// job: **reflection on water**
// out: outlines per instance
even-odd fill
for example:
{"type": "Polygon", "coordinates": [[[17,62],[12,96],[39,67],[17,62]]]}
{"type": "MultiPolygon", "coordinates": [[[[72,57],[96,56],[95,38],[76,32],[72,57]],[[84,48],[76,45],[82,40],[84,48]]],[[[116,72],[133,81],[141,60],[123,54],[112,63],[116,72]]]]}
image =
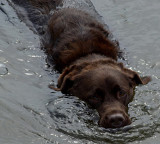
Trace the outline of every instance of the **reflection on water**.
{"type": "Polygon", "coordinates": [[[160,78],[160,47],[160,33],[159,35],[160,27],[159,28],[160,20],[160,4],[159,0],[140,0],[129,1],[119,0],[92,0],[97,10],[103,17],[103,19],[109,26],[114,35],[119,39],[120,45],[125,51],[127,54],[127,59],[128,67],[139,72],[142,75],[151,75],[153,80],[149,85],[137,87],[135,91],[135,96],[133,102],[129,104],[129,114],[132,120],[132,125],[119,129],[104,129],[98,126],[98,115],[96,111],[89,108],[85,103],[74,97],[62,95],[60,92],[54,92],[47,87],[50,82],[56,84],[58,74],[50,69],[45,62],[45,55],[40,49],[40,44],[39,37],[35,34],[22,22],[19,19],[12,8],[8,4],[5,0],[0,0],[0,19],[1,23],[0,28],[0,89],[1,93],[0,98],[0,143],[25,144],[33,143],[34,144],[54,144],[58,143],[63,144],[69,143],[78,144],[91,144],[96,143],[100,144],[109,143],[119,144],[134,143],[140,143],[144,144],[149,143],[159,144],[160,140],[159,136],[160,130],[160,92],[159,88],[160,84],[159,80],[160,78]]]}
{"type": "Polygon", "coordinates": [[[0,76],[4,76],[4,75],[8,74],[8,69],[4,64],[0,64],[0,76]]]}

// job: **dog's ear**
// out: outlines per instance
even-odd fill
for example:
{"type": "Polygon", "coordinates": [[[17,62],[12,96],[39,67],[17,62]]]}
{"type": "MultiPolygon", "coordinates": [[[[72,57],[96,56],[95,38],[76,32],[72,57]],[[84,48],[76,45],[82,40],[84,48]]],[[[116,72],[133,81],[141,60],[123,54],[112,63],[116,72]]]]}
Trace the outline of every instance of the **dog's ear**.
{"type": "Polygon", "coordinates": [[[72,87],[74,83],[74,81],[77,75],[80,74],[81,71],[83,66],[72,65],[72,66],[65,68],[61,75],[60,76],[58,80],[57,88],[56,88],[53,90],[60,91],[64,94],[70,94],[70,90],[72,87]]]}
{"type": "Polygon", "coordinates": [[[58,87],[60,91],[64,94],[70,94],[70,91],[68,91],[72,88],[74,81],[72,80],[71,79],[69,76],[66,76],[63,80],[60,86],[61,87],[58,87]]]}
{"type": "Polygon", "coordinates": [[[87,68],[88,64],[89,63],[82,63],[84,64],[76,65],[72,65],[64,69],[58,80],[58,82],[57,87],[59,88],[53,89],[59,91],[60,91],[65,94],[71,94],[70,91],[73,85],[76,78],[80,75],[81,75],[81,73],[86,66],[87,68]]]}
{"type": "Polygon", "coordinates": [[[140,77],[137,72],[134,71],[126,68],[125,69],[122,63],[117,64],[119,65],[119,66],[126,75],[127,73],[127,75],[132,81],[133,83],[134,81],[135,85],[139,85],[140,84],[144,85],[147,84],[151,81],[151,77],[150,76],[140,77]]]}
{"type": "Polygon", "coordinates": [[[64,94],[69,94],[69,90],[72,86],[73,84],[73,80],[71,80],[72,74],[71,73],[72,69],[75,69],[73,67],[69,68],[71,67],[67,68],[69,67],[65,68],[61,75],[60,76],[58,80],[57,89],[54,90],[60,91],[64,94]]]}
{"type": "Polygon", "coordinates": [[[140,77],[135,71],[135,73],[131,79],[133,80],[131,81],[134,81],[136,85],[143,84],[141,85],[146,85],[147,84],[151,81],[151,77],[150,76],[140,77]]]}

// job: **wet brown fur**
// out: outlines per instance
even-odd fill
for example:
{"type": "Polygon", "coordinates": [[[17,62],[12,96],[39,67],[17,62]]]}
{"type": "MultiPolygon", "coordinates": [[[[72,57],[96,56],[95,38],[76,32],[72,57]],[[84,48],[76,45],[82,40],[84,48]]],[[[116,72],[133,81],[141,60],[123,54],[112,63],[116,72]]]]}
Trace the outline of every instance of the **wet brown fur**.
{"type": "Polygon", "coordinates": [[[124,67],[122,63],[117,63],[118,52],[119,48],[118,43],[115,43],[109,39],[110,32],[104,28],[104,26],[88,14],[80,10],[77,10],[72,8],[68,8],[59,11],[52,16],[49,22],[47,36],[48,34],[49,40],[47,44],[46,42],[45,48],[47,55],[50,59],[55,65],[55,69],[62,73],[59,78],[57,88],[53,88],[54,90],[58,90],[65,94],[75,95],[89,104],[94,108],[96,108],[100,116],[99,125],[106,128],[111,127],[121,127],[130,124],[131,122],[127,113],[127,107],[128,103],[132,100],[134,93],[134,89],[136,85],[143,84],[147,84],[151,79],[148,77],[141,78],[137,73],[124,67]],[[121,115],[122,122],[118,125],[113,123],[113,117],[117,115],[121,115]],[[120,93],[124,93],[122,97],[120,93]]]}
{"type": "Polygon", "coordinates": [[[50,55],[51,61],[55,61],[55,68],[59,71],[61,72],[66,66],[68,66],[74,61],[80,58],[88,55],[94,53],[101,54],[116,60],[117,58],[118,48],[117,43],[113,43],[108,37],[110,32],[106,30],[103,26],[103,25],[98,22],[92,17],[86,13],[80,10],[72,9],[63,9],[53,15],[49,22],[48,29],[48,33],[50,37],[48,43],[46,43],[46,52],[49,57],[50,55]]]}
{"type": "Polygon", "coordinates": [[[98,111],[100,117],[99,121],[99,125],[106,128],[114,128],[121,127],[132,123],[127,113],[127,109],[128,103],[132,100],[134,93],[134,89],[137,85],[142,84],[147,84],[151,80],[150,77],[140,77],[136,72],[131,70],[124,67],[122,63],[117,62],[119,47],[118,42],[115,42],[110,39],[111,34],[109,30],[92,16],[85,12],[74,8],[64,8],[58,11],[54,11],[53,15],[50,14],[51,10],[61,3],[61,0],[30,0],[26,1],[20,0],[12,0],[16,3],[23,6],[28,5],[33,7],[31,11],[30,8],[26,8],[29,14],[29,18],[35,25],[37,31],[39,30],[36,26],[40,27],[42,23],[43,24],[47,24],[47,30],[41,30],[45,32],[38,32],[44,36],[42,40],[45,52],[46,52],[49,63],[55,65],[55,69],[61,74],[58,80],[57,89],[52,86],[49,87],[57,91],[60,91],[65,94],[74,95],[86,102],[98,111]],[[39,11],[44,18],[42,22],[39,20],[42,20],[38,17],[39,11]],[[32,14],[32,10],[37,9],[36,13],[36,17],[32,14]],[[45,17],[49,14],[48,18],[45,17]]]}

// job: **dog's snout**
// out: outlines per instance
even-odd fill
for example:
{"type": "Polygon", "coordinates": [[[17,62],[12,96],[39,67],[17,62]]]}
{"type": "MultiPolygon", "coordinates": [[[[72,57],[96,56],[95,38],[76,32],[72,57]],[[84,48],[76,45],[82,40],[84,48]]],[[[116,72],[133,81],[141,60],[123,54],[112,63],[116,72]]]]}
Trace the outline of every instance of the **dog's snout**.
{"type": "Polygon", "coordinates": [[[104,115],[102,115],[100,116],[99,125],[106,128],[120,128],[128,125],[131,124],[131,121],[128,116],[125,112],[119,111],[121,112],[115,112],[107,113],[104,115]]]}
{"type": "Polygon", "coordinates": [[[114,128],[118,128],[124,126],[125,120],[125,116],[124,118],[123,114],[119,113],[115,114],[113,114],[108,116],[108,122],[110,126],[114,128]]]}

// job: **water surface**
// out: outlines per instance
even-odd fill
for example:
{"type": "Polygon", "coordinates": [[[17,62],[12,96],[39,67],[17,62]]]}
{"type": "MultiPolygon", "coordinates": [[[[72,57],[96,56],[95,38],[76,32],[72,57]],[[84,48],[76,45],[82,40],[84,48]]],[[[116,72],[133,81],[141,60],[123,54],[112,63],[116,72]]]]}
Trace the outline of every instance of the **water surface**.
{"type": "Polygon", "coordinates": [[[160,0],[149,1],[151,0],[127,0],[92,0],[93,3],[96,9],[102,17],[103,21],[107,24],[114,35],[119,41],[121,47],[125,53],[127,67],[139,72],[142,75],[148,75],[152,76],[152,82],[145,86],[141,86],[137,87],[134,99],[129,105],[129,114],[132,120],[132,124],[120,130],[112,130],[100,128],[97,124],[98,118],[97,112],[89,108],[86,104],[75,97],[71,97],[63,95],[59,92],[54,92],[48,88],[48,84],[57,82],[58,74],[48,68],[45,59],[45,54],[40,49],[40,41],[38,35],[34,34],[24,23],[20,21],[15,12],[8,4],[7,1],[0,0],[0,59],[0,134],[0,143],[5,144],[72,144],[105,144],[103,143],[124,144],[129,143],[133,144],[137,143],[148,144],[152,143],[155,144],[160,144],[160,80],[159,82],[160,76],[160,32],[160,0]]]}

